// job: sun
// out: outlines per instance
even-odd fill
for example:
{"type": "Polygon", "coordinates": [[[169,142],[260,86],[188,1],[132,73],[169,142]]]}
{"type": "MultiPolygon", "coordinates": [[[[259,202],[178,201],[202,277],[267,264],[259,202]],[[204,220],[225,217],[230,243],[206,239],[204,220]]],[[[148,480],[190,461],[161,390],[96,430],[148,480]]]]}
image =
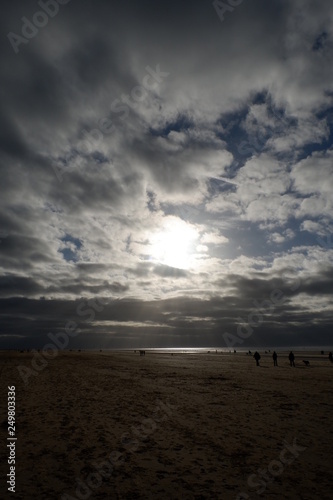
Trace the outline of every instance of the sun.
{"type": "Polygon", "coordinates": [[[182,269],[189,269],[193,264],[195,256],[195,244],[198,238],[198,233],[194,227],[179,219],[172,218],[165,223],[165,227],[160,231],[154,234],[150,239],[151,243],[150,254],[151,260],[172,267],[182,269]]]}

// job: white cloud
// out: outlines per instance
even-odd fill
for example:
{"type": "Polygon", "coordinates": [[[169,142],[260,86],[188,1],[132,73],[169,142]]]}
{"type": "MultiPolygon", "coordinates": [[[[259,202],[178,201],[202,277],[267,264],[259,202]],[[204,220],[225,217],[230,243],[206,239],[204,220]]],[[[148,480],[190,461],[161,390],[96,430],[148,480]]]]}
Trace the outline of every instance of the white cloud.
{"type": "Polygon", "coordinates": [[[220,244],[224,244],[228,243],[229,239],[215,231],[216,232],[205,232],[201,238],[201,243],[214,244],[218,245],[220,244]]]}

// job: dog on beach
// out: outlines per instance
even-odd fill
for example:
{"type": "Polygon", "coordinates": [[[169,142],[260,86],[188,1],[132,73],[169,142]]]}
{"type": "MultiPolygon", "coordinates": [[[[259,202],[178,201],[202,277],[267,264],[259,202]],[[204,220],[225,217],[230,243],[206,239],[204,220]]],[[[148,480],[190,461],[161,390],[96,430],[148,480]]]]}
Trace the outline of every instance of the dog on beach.
{"type": "Polygon", "coordinates": [[[309,364],[311,363],[307,360],[303,360],[303,363],[307,366],[311,365],[309,364]]]}

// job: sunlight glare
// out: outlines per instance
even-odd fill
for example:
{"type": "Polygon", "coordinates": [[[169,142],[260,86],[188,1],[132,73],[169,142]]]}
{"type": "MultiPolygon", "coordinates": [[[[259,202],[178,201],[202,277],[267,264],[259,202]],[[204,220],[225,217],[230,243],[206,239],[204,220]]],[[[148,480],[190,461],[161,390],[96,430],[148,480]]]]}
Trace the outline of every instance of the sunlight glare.
{"type": "Polygon", "coordinates": [[[198,238],[198,233],[194,227],[179,219],[168,221],[164,230],[157,232],[151,239],[151,252],[150,252],[152,260],[168,266],[183,269],[188,269],[194,264],[195,242],[198,238]]]}

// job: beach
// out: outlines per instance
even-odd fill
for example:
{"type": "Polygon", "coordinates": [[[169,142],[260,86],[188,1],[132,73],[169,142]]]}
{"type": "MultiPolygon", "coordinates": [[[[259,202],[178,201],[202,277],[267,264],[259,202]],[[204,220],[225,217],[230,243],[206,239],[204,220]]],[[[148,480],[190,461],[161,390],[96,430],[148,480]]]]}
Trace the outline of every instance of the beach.
{"type": "Polygon", "coordinates": [[[1,443],[7,443],[7,388],[15,385],[16,423],[15,494],[7,491],[6,478],[9,469],[6,446],[2,446],[1,475],[1,496],[5,498],[28,499],[64,499],[68,498],[101,499],[238,499],[242,498],[305,499],[332,499],[333,462],[332,395],[333,364],[328,361],[328,352],[296,353],[296,367],[289,367],[288,353],[278,353],[278,367],[274,367],[270,353],[262,353],[259,368],[252,356],[241,353],[217,353],[195,354],[146,352],[144,357],[138,352],[75,352],[63,351],[43,364],[36,354],[29,352],[1,352],[1,443]],[[302,359],[310,360],[310,366],[305,366],[302,359]]]}

